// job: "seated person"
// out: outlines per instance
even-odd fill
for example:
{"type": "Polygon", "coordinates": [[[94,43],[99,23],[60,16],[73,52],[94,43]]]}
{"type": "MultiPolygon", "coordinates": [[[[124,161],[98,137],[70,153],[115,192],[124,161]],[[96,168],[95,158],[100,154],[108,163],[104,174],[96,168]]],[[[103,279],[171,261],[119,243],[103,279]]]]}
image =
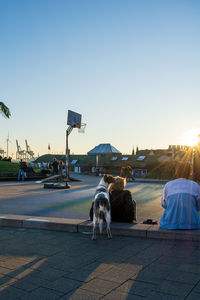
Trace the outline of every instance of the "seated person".
{"type": "Polygon", "coordinates": [[[190,176],[190,166],[183,166],[183,167],[176,171],[176,176],[178,179],[173,180],[167,183],[164,188],[161,203],[162,206],[165,210],[162,217],[160,221],[160,227],[167,229],[196,229],[200,228],[200,217],[198,211],[200,211],[200,187],[197,183],[193,181],[188,179],[190,176]]]}
{"type": "Polygon", "coordinates": [[[48,169],[48,164],[43,162],[42,161],[40,167],[40,171],[43,175],[47,175],[51,173],[49,167],[48,169]]]}
{"type": "MultiPolygon", "coordinates": [[[[136,220],[136,203],[132,198],[130,191],[126,190],[124,190],[126,183],[126,179],[118,176],[116,177],[115,178],[116,182],[111,184],[110,183],[109,189],[111,209],[111,217],[112,221],[119,222],[132,222],[136,220]]],[[[93,218],[93,202],[90,211],[90,220],[94,219],[93,218]]]]}
{"type": "Polygon", "coordinates": [[[126,182],[126,178],[125,178],[119,176],[115,177],[115,183],[111,183],[109,187],[110,198],[111,208],[111,217],[112,221],[119,222],[131,222],[136,221],[136,203],[132,198],[131,192],[129,190],[125,190],[126,182]]]}

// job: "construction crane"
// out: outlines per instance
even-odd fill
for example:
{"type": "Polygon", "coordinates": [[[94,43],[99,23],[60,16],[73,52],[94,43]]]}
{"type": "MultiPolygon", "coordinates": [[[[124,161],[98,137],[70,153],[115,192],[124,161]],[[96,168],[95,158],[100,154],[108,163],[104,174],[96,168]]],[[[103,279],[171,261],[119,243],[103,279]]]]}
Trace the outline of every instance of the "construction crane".
{"type": "Polygon", "coordinates": [[[16,140],[17,151],[16,152],[16,160],[25,159],[26,159],[26,153],[24,149],[23,151],[19,145],[18,140],[16,140]]]}
{"type": "Polygon", "coordinates": [[[29,145],[28,144],[27,140],[25,140],[26,148],[26,156],[29,160],[30,159],[34,158],[34,152],[31,150],[29,145]]]}

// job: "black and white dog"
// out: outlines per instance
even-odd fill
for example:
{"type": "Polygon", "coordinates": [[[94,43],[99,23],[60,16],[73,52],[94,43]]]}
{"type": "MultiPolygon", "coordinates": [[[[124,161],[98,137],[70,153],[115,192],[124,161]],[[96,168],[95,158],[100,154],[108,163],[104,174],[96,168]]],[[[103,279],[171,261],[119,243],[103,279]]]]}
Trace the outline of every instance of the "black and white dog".
{"type": "Polygon", "coordinates": [[[98,222],[99,224],[99,228],[100,234],[102,233],[103,223],[103,221],[106,221],[108,238],[112,238],[111,231],[110,232],[111,213],[110,202],[108,188],[109,184],[115,182],[115,180],[112,175],[103,175],[103,176],[98,186],[97,186],[92,205],[93,207],[93,231],[92,240],[96,239],[96,226],[98,222]]]}

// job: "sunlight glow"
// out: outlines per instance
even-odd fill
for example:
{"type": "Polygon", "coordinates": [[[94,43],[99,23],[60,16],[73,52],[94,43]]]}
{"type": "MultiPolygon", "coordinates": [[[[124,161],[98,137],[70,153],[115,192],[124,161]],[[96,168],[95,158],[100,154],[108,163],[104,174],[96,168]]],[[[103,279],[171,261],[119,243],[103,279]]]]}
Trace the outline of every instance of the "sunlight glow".
{"type": "Polygon", "coordinates": [[[184,145],[189,146],[193,146],[197,144],[198,142],[198,135],[200,132],[200,130],[198,129],[194,129],[190,130],[184,133],[181,139],[181,144],[184,145]]]}

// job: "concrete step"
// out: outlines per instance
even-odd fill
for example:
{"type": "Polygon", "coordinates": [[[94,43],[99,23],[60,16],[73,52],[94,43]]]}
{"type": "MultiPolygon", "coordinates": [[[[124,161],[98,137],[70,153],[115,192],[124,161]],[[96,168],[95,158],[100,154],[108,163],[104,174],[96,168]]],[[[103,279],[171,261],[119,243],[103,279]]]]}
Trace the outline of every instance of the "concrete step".
{"type": "MultiPolygon", "coordinates": [[[[75,232],[80,232],[84,234],[91,234],[93,226],[91,221],[82,219],[69,219],[63,218],[41,217],[31,216],[0,214],[0,226],[9,227],[27,228],[38,229],[42,229],[58,231],[75,232]]],[[[159,239],[181,240],[200,241],[200,230],[170,230],[162,229],[157,225],[152,225],[137,223],[121,223],[113,222],[111,225],[111,231],[113,235],[118,235],[134,237],[152,238],[159,239]]]]}

